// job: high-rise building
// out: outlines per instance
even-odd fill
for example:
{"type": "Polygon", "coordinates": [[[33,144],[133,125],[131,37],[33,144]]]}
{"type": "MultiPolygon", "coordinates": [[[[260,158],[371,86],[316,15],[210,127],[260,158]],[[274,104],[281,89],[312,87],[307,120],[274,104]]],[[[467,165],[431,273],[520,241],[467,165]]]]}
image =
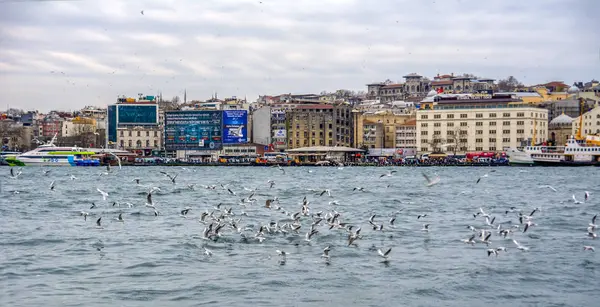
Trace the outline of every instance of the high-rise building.
{"type": "Polygon", "coordinates": [[[344,146],[351,147],[353,144],[353,120],[351,110],[351,106],[344,104],[333,105],[331,104],[308,104],[304,105],[298,105],[294,108],[286,112],[286,124],[288,133],[288,149],[295,148],[317,146],[344,146]]]}
{"type": "Polygon", "coordinates": [[[118,99],[116,104],[108,106],[107,113],[107,137],[108,147],[129,150],[134,150],[143,155],[150,155],[152,150],[162,148],[162,128],[159,124],[159,111],[158,104],[154,96],[140,96],[139,99],[122,97],[118,99]]]}

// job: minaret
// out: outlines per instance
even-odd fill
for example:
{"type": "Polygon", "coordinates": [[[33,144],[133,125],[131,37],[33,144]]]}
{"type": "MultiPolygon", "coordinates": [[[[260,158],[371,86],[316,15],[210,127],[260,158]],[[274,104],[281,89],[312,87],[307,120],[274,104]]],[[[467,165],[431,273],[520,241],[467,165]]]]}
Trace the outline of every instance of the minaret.
{"type": "Polygon", "coordinates": [[[185,88],[184,91],[184,104],[187,103],[187,92],[185,88]]]}

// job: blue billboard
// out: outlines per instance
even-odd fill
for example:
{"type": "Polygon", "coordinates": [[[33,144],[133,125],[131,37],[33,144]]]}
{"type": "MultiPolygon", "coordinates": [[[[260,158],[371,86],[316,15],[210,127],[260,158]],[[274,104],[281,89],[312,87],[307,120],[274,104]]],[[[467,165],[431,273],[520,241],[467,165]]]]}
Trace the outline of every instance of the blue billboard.
{"type": "Polygon", "coordinates": [[[248,125],[247,110],[223,110],[223,116],[222,120],[223,124],[223,144],[234,144],[247,143],[247,123],[248,125]]]}
{"type": "Polygon", "coordinates": [[[165,134],[164,134],[166,150],[216,150],[222,148],[222,116],[220,111],[170,111],[165,113],[165,134]]]}
{"type": "Polygon", "coordinates": [[[158,104],[117,104],[117,119],[118,125],[139,125],[150,124],[154,125],[158,123],[158,104]]]}
{"type": "Polygon", "coordinates": [[[108,117],[108,125],[107,129],[108,133],[108,141],[116,143],[117,141],[117,118],[116,109],[117,109],[116,105],[109,105],[107,109],[108,117]]]}

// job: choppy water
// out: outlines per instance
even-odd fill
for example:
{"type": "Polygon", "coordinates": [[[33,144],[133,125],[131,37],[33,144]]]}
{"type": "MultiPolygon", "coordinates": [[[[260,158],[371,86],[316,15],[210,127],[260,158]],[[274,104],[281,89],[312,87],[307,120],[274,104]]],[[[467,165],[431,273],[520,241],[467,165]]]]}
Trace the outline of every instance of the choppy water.
{"type": "Polygon", "coordinates": [[[586,228],[593,215],[599,212],[600,188],[600,168],[497,168],[476,185],[477,178],[492,169],[478,168],[394,168],[398,171],[391,177],[378,178],[386,168],[286,168],[286,175],[275,168],[200,167],[185,169],[178,167],[133,167],[113,170],[111,174],[99,176],[105,170],[98,168],[53,168],[47,176],[38,168],[29,167],[16,179],[10,178],[7,168],[2,168],[0,207],[0,306],[196,306],[200,305],[257,306],[481,306],[485,304],[515,306],[594,306],[600,299],[600,260],[598,253],[582,251],[584,244],[599,247],[598,240],[587,239],[586,228]],[[309,244],[303,240],[312,218],[303,216],[300,234],[267,234],[264,242],[243,242],[240,235],[227,226],[217,243],[202,239],[203,224],[197,221],[201,213],[223,202],[222,208],[232,207],[237,219],[244,210],[239,227],[255,227],[245,232],[251,239],[260,225],[286,218],[282,213],[264,208],[265,199],[275,196],[280,199],[281,207],[290,212],[299,212],[304,195],[310,202],[311,213],[338,211],[343,222],[363,227],[357,247],[347,247],[347,232],[322,226],[309,244]],[[514,244],[493,232],[491,246],[506,246],[509,252],[488,258],[485,244],[467,245],[459,241],[472,235],[466,226],[486,227],[485,219],[471,215],[482,207],[506,225],[518,224],[517,215],[503,213],[511,206],[522,208],[527,215],[535,206],[542,209],[533,216],[538,226],[511,236],[531,250],[524,252],[516,249],[514,244]],[[152,210],[144,207],[147,190],[155,185],[162,189],[153,196],[161,215],[155,217],[152,210]],[[440,174],[441,182],[433,187],[425,187],[421,171],[440,174]],[[240,207],[239,200],[251,194],[243,188],[258,188],[256,204],[240,207]],[[200,185],[225,184],[238,194],[234,196],[222,189],[208,190],[200,185]],[[371,230],[368,221],[370,214],[377,214],[375,222],[384,224],[383,232],[371,230]],[[392,247],[390,262],[383,263],[376,250],[392,247]],[[571,199],[573,193],[582,201],[586,190],[592,195],[584,204],[574,204],[571,199]],[[331,245],[329,266],[320,256],[326,245],[331,245]],[[179,174],[175,186],[160,171],[179,174]],[[316,190],[331,189],[331,197],[308,191],[309,187],[316,190]],[[276,253],[278,249],[289,253],[284,266],[276,253]],[[394,229],[389,227],[390,215],[399,210],[394,229]],[[187,206],[192,208],[187,219],[180,216],[180,211],[187,206]],[[111,194],[104,202],[96,187],[111,194]],[[557,187],[557,193],[537,186],[545,184],[557,187]],[[86,222],[78,213],[83,210],[91,213],[86,222]],[[430,232],[421,231],[424,223],[431,223],[430,232]],[[212,257],[205,256],[203,246],[214,252],[212,257]],[[96,227],[95,220],[102,215],[102,228],[96,227]],[[269,190],[267,179],[273,179],[276,184],[269,190]],[[48,189],[54,179],[57,185],[53,192],[48,189]],[[186,187],[188,183],[198,184],[193,191],[186,187]],[[363,192],[351,191],[358,186],[366,188],[363,192]],[[115,220],[123,212],[124,224],[115,220]],[[426,213],[427,217],[418,221],[416,216],[426,213]],[[140,186],[131,180],[140,177],[140,186]],[[99,207],[90,210],[92,201],[99,207]],[[79,179],[69,180],[71,173],[79,179]],[[328,204],[336,199],[340,205],[328,204]],[[129,209],[124,202],[135,204],[129,209]]]}

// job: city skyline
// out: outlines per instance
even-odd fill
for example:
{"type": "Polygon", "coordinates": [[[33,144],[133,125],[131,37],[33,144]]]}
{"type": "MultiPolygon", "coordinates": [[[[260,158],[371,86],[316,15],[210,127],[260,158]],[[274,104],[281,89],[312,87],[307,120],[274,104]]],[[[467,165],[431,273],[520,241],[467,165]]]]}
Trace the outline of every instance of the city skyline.
{"type": "Polygon", "coordinates": [[[188,98],[204,99],[216,92],[221,97],[235,96],[253,99],[263,94],[296,93],[315,93],[337,89],[366,90],[365,84],[390,79],[401,82],[403,75],[414,72],[430,78],[437,74],[470,73],[484,77],[498,79],[512,75],[525,84],[535,84],[558,80],[570,84],[575,81],[586,81],[595,78],[600,66],[600,38],[592,32],[600,26],[600,21],[593,19],[592,12],[600,10],[600,3],[583,0],[574,5],[566,0],[542,1],[437,1],[432,3],[385,1],[362,3],[358,1],[224,1],[14,1],[0,1],[0,40],[4,48],[0,51],[0,84],[5,88],[2,103],[14,107],[44,111],[55,109],[73,110],[88,105],[104,106],[114,103],[118,95],[155,94],[162,92],[167,100],[176,95],[182,97],[185,88],[188,98]]]}

